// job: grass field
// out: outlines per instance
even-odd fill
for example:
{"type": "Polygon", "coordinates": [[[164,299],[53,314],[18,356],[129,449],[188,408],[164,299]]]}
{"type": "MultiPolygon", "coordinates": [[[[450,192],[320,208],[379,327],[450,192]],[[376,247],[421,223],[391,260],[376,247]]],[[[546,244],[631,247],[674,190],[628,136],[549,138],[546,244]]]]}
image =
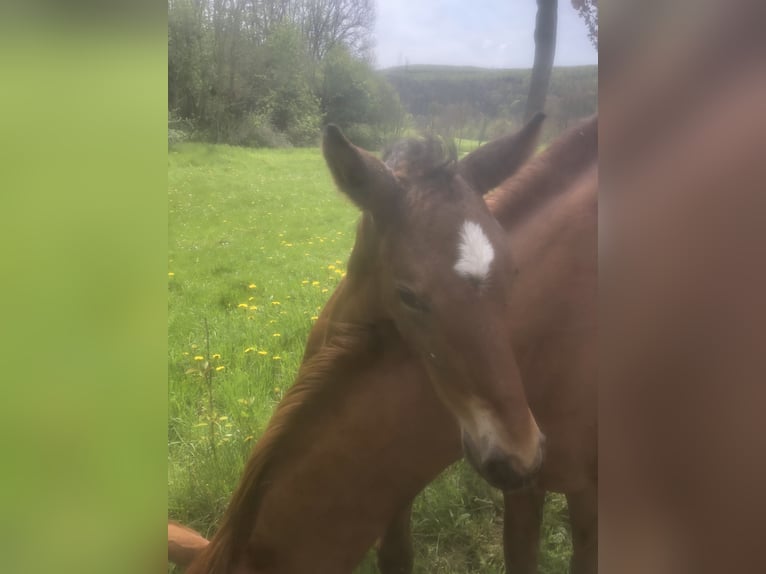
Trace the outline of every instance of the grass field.
{"type": "MultiPolygon", "coordinates": [[[[273,409],[295,377],[312,322],[343,274],[353,240],[357,210],[334,190],[318,149],[256,150],[188,143],[169,151],[168,344],[169,401],[168,424],[168,515],[209,534],[225,508],[248,455],[268,421],[273,409]]],[[[502,573],[502,498],[461,463],[448,470],[417,498],[413,521],[417,573],[502,573]]],[[[546,506],[540,571],[547,574],[566,572],[570,549],[563,498],[551,495],[546,506]]],[[[372,554],[356,572],[376,573],[372,554]]]]}

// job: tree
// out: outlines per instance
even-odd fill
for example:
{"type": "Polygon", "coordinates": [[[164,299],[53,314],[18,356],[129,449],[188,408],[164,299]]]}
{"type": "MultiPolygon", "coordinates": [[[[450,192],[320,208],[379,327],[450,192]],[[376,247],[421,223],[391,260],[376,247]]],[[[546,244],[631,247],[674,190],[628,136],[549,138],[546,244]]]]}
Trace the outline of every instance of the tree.
{"type": "Polygon", "coordinates": [[[374,0],[297,0],[298,8],[297,19],[306,39],[310,53],[316,61],[321,60],[332,47],[343,44],[356,56],[366,56],[370,46],[370,39],[375,17],[374,0]]]}
{"type": "Polygon", "coordinates": [[[318,98],[314,95],[310,82],[310,60],[306,50],[305,41],[297,27],[286,23],[274,28],[264,45],[263,79],[268,87],[267,96],[257,103],[259,111],[267,116],[271,125],[280,132],[287,134],[292,143],[302,145],[313,143],[319,133],[320,109],[318,98]]]}
{"type": "Polygon", "coordinates": [[[598,48],[598,8],[596,0],[572,0],[572,5],[578,12],[581,17],[585,22],[588,29],[588,37],[596,49],[598,48]]]}
{"type": "Polygon", "coordinates": [[[335,68],[347,67],[352,73],[339,86],[342,90],[335,102],[334,114],[347,116],[347,122],[393,130],[403,112],[395,93],[380,83],[365,57],[368,53],[374,21],[374,0],[168,0],[168,96],[169,122],[182,118],[193,124],[196,135],[212,141],[246,145],[310,144],[315,142],[322,116],[323,58],[335,47],[349,57],[335,68]]]}
{"type": "Polygon", "coordinates": [[[339,125],[363,147],[378,147],[384,139],[401,131],[405,118],[405,114],[396,92],[387,81],[373,70],[369,63],[353,56],[347,47],[336,44],[328,53],[324,60],[322,70],[322,82],[320,91],[325,123],[333,123],[339,125]]]}
{"type": "Polygon", "coordinates": [[[555,53],[557,22],[557,0],[537,0],[538,7],[534,37],[535,41],[535,55],[534,62],[525,112],[525,119],[529,121],[535,113],[543,111],[550,81],[555,53]]]}

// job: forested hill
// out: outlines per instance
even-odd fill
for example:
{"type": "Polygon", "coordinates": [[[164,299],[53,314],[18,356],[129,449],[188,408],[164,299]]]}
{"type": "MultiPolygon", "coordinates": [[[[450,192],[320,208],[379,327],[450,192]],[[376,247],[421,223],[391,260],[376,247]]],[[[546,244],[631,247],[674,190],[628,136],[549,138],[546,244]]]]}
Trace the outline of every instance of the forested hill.
{"type": "MultiPolygon", "coordinates": [[[[488,69],[471,67],[412,65],[381,70],[382,74],[397,91],[401,102],[419,127],[481,139],[501,133],[511,124],[517,125],[522,121],[531,73],[530,69],[488,69]]],[[[565,128],[574,120],[594,113],[597,108],[597,66],[557,67],[553,71],[546,106],[548,130],[558,132],[565,128]]]]}

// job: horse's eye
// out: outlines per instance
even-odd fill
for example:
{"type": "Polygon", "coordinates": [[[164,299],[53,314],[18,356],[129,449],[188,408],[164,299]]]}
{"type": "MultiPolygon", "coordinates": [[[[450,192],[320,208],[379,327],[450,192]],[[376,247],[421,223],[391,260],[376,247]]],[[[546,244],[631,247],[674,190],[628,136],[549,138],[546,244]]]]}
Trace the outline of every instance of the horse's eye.
{"type": "Polygon", "coordinates": [[[396,292],[402,304],[411,310],[421,312],[427,312],[429,309],[427,303],[420,298],[412,291],[406,287],[398,286],[396,292]]]}

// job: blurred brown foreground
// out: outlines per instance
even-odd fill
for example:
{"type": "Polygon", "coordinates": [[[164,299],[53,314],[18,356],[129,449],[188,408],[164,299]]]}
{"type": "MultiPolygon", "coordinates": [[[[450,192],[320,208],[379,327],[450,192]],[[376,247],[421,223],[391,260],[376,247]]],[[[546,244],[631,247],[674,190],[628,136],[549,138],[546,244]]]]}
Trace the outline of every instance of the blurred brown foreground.
{"type": "Polygon", "coordinates": [[[766,2],[760,0],[601,2],[600,83],[600,318],[602,368],[600,390],[600,572],[608,574],[725,573],[766,572],[766,201],[766,2]]]}

